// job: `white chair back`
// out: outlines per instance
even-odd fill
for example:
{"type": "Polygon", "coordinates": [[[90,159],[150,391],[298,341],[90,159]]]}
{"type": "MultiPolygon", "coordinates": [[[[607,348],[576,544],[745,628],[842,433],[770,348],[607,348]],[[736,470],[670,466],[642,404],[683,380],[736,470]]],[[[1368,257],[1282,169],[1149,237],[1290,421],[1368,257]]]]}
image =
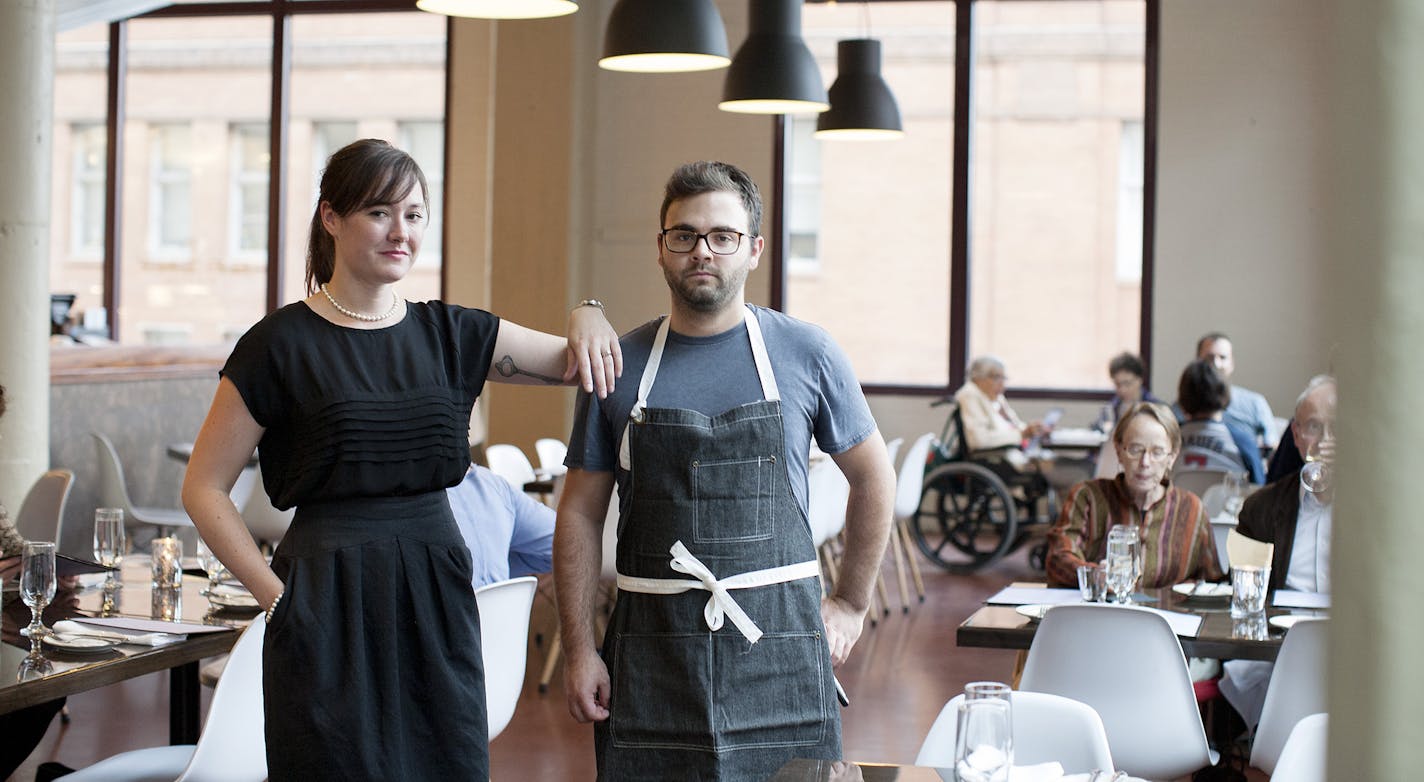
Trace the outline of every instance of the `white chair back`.
{"type": "MultiPolygon", "coordinates": [[[[1090,706],[1068,698],[1046,693],[1018,691],[1012,693],[1012,736],[1015,765],[1030,765],[1054,761],[1061,763],[1065,774],[1087,773],[1097,770],[1112,770],[1114,766],[1102,720],[1090,706]]],[[[954,697],[944,706],[928,733],[915,762],[917,766],[953,768],[959,706],[965,697],[961,694],[954,697]]]]}
{"type": "Polygon", "coordinates": [[[531,610],[538,580],[531,575],[484,585],[475,591],[480,616],[482,653],[484,664],[489,737],[491,741],[502,732],[511,720],[524,682],[531,610]]]}
{"type": "Polygon", "coordinates": [[[49,470],[34,482],[21,503],[15,521],[16,530],[26,540],[59,542],[64,511],[74,478],[73,472],[63,469],[49,470]]]}
{"type": "Polygon", "coordinates": [[[121,463],[113,443],[105,436],[97,432],[90,432],[96,446],[96,452],[99,469],[99,507],[118,507],[124,510],[126,523],[154,525],[164,530],[179,527],[193,527],[192,521],[182,509],[137,506],[133,503],[128,492],[121,463]]]}
{"type": "Polygon", "coordinates": [[[519,448],[511,444],[493,444],[485,448],[489,469],[503,478],[521,492],[526,483],[536,480],[535,472],[525,453],[519,448]]]}
{"type": "Polygon", "coordinates": [[[827,541],[839,534],[844,527],[849,497],[849,484],[836,463],[828,457],[820,460],[811,466],[808,471],[808,517],[814,545],[818,548],[827,541]]]}
{"type": "Polygon", "coordinates": [[[275,545],[281,541],[290,526],[296,509],[278,510],[272,503],[265,488],[260,468],[253,468],[254,476],[250,483],[249,490],[241,506],[241,514],[250,532],[255,540],[275,545]]]}
{"type": "Polygon", "coordinates": [[[1303,718],[1326,710],[1326,652],[1328,619],[1299,621],[1289,629],[1278,653],[1268,686],[1251,752],[1250,764],[1273,776],[1283,749],[1296,724],[1303,718]]]}
{"type": "Polygon", "coordinates": [[[539,469],[546,474],[551,476],[561,474],[566,471],[564,460],[567,453],[567,445],[561,440],[554,438],[538,438],[535,443],[536,456],[539,462],[539,469]]]}
{"type": "Polygon", "coordinates": [[[1123,470],[1118,458],[1114,444],[1110,438],[1100,446],[1092,478],[1113,478],[1123,470]]]}
{"type": "Polygon", "coordinates": [[[265,779],[267,775],[262,686],[262,653],[266,622],[259,617],[248,625],[229,654],[227,663],[213,693],[207,721],[188,765],[176,782],[245,782],[265,779]]]}
{"type": "Polygon", "coordinates": [[[1323,712],[1304,717],[1296,724],[1282,750],[1274,771],[1271,775],[1271,782],[1327,782],[1327,749],[1328,715],[1323,712]]]}
{"type": "Polygon", "coordinates": [[[1149,610],[1132,606],[1092,605],[1060,605],[1048,611],[1035,634],[1019,686],[1024,690],[1056,694],[1088,704],[1101,716],[1116,767],[1132,775],[1152,779],[1169,779],[1189,774],[1216,761],[1209,749],[1182,649],[1167,620],[1149,610]]]}
{"type": "Polygon", "coordinates": [[[1172,473],[1171,479],[1174,486],[1191,492],[1200,498],[1204,498],[1208,490],[1213,486],[1219,485],[1228,473],[1224,470],[1214,469],[1178,469],[1172,473]]]}
{"type": "Polygon", "coordinates": [[[923,481],[927,457],[935,439],[934,433],[925,433],[917,438],[908,449],[900,465],[897,477],[894,507],[894,515],[897,520],[908,519],[919,510],[923,488],[923,481]]]}
{"type": "Polygon", "coordinates": [[[886,442],[886,448],[888,460],[890,464],[892,472],[898,473],[897,467],[898,461],[897,461],[899,452],[903,445],[904,438],[898,437],[886,442]]]}

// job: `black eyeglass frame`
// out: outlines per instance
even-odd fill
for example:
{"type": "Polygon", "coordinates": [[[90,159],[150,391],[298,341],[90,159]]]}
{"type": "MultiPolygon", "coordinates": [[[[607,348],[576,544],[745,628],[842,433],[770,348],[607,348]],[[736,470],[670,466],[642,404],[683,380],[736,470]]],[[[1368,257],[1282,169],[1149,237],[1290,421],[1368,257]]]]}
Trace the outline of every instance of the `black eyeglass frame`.
{"type": "Polygon", "coordinates": [[[717,255],[730,255],[739,251],[742,239],[750,235],[742,232],[727,230],[716,230],[703,233],[699,233],[689,229],[675,228],[664,228],[659,234],[665,246],[669,251],[679,253],[688,253],[694,251],[699,242],[705,242],[710,252],[717,255]],[[737,236],[737,243],[731,250],[721,251],[715,248],[709,238],[716,234],[728,234],[737,236]],[[686,249],[677,249],[671,246],[667,237],[668,232],[675,232],[691,234],[695,237],[686,249]]]}

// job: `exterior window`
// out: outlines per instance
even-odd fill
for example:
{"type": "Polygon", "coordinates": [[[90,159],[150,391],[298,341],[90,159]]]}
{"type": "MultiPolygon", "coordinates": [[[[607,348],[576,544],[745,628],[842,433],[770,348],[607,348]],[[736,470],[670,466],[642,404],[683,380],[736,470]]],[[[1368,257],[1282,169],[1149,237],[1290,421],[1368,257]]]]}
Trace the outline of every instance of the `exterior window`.
{"type": "Polygon", "coordinates": [[[268,200],[270,155],[269,150],[269,130],[267,124],[239,124],[232,127],[230,215],[230,236],[233,244],[231,253],[235,262],[266,264],[267,234],[269,209],[268,200]]]}
{"type": "Polygon", "coordinates": [[[444,181],[444,124],[439,121],[411,121],[400,123],[400,146],[408,152],[420,166],[427,180],[430,201],[427,227],[416,263],[418,266],[439,268],[442,257],[442,226],[444,181]]]}
{"type": "Polygon", "coordinates": [[[105,220],[105,177],[107,158],[106,130],[104,124],[74,124],[71,134],[73,148],[71,161],[72,185],[70,240],[71,254],[77,259],[102,260],[105,220]]]}
{"type": "Polygon", "coordinates": [[[150,172],[151,194],[149,202],[150,217],[149,226],[150,248],[155,259],[186,260],[190,257],[192,234],[192,213],[191,126],[184,124],[166,124],[150,126],[150,172]]]}
{"type": "Polygon", "coordinates": [[[789,274],[816,274],[820,272],[819,245],[821,214],[821,148],[814,138],[815,121],[814,117],[787,117],[790,136],[788,143],[788,202],[787,214],[789,241],[786,256],[789,274]]]}

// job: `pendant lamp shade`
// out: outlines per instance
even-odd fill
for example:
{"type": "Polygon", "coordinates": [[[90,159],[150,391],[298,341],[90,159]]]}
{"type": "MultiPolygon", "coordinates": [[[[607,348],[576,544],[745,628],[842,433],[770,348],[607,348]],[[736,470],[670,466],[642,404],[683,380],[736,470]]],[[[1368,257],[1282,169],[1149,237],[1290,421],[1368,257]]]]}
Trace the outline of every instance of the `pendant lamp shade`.
{"type": "Polygon", "coordinates": [[[712,0],[619,0],[613,9],[605,31],[603,53],[598,66],[609,70],[635,72],[674,72],[701,71],[727,67],[730,61],[724,23],[712,0]]]}
{"type": "Polygon", "coordinates": [[[817,117],[816,138],[855,140],[888,140],[901,138],[904,134],[900,113],[893,95],[881,75],[881,41],[874,39],[839,40],[837,48],[838,74],[829,91],[830,109],[817,117]]]}
{"type": "Polygon", "coordinates": [[[724,81],[723,99],[718,108],[732,112],[765,114],[810,113],[826,111],[829,106],[818,66],[801,36],[801,0],[749,0],[749,34],[734,56],[724,81]]]}
{"type": "Polygon", "coordinates": [[[417,0],[416,7],[421,10],[451,16],[496,19],[524,19],[554,17],[572,14],[578,10],[578,4],[573,0],[417,0]]]}

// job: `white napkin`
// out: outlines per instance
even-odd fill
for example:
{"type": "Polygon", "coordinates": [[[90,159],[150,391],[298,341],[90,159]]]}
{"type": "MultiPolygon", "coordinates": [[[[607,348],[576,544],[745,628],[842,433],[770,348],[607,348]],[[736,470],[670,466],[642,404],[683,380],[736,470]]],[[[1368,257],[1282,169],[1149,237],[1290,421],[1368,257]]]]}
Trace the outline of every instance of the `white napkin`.
{"type": "Polygon", "coordinates": [[[62,620],[54,624],[53,630],[60,635],[74,635],[99,638],[116,641],[121,643],[156,647],[184,641],[187,635],[178,633],[161,633],[157,632],[139,633],[118,628],[101,629],[69,620],[62,620]]]}
{"type": "Polygon", "coordinates": [[[1008,777],[1009,782],[1058,782],[1064,778],[1063,766],[1058,762],[1052,761],[1043,763],[1025,766],[1017,765],[1011,766],[1008,777]]]}

